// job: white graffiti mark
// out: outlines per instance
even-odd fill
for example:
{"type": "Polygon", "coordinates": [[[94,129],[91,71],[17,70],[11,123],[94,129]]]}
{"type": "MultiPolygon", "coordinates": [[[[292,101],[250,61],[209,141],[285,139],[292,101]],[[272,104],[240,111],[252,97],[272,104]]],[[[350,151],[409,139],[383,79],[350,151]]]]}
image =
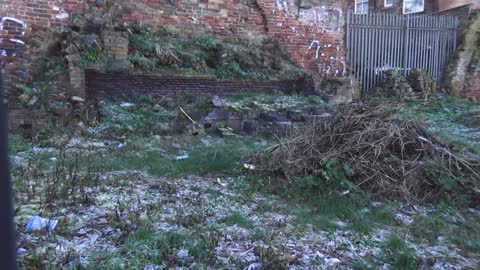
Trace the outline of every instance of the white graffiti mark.
{"type": "Polygon", "coordinates": [[[313,40],[310,44],[306,53],[307,55],[315,47],[315,60],[317,60],[321,57],[329,61],[326,61],[331,64],[335,64],[338,68],[333,69],[331,65],[327,65],[321,70],[319,66],[319,72],[328,75],[332,74],[332,70],[335,77],[343,77],[346,73],[346,66],[345,59],[342,55],[339,46],[336,47],[336,55],[327,55],[320,50],[333,47],[333,44],[326,44],[322,45],[318,40],[313,40]]]}
{"type": "MultiPolygon", "coordinates": [[[[291,8],[291,5],[288,4],[292,4],[288,2],[290,1],[284,0],[276,0],[277,11],[278,10],[283,10],[287,15],[291,15],[292,13],[290,12],[291,8]]],[[[291,0],[290,2],[292,2],[291,0]]]]}
{"type": "Polygon", "coordinates": [[[26,24],[21,20],[15,18],[9,17],[0,17],[0,30],[4,30],[4,24],[7,22],[12,22],[16,24],[21,25],[20,29],[22,29],[23,30],[20,35],[22,36],[25,34],[26,24]]]}
{"type": "Polygon", "coordinates": [[[16,56],[16,48],[25,44],[20,38],[25,35],[25,30],[27,25],[21,20],[15,18],[9,17],[0,17],[0,30],[7,31],[7,36],[0,36],[0,56],[16,56]]]}
{"type": "Polygon", "coordinates": [[[200,9],[194,9],[193,12],[192,16],[190,18],[193,24],[198,24],[200,23],[199,20],[200,19],[204,16],[204,11],[202,7],[198,8],[200,9]]]}
{"type": "Polygon", "coordinates": [[[58,11],[59,13],[55,15],[55,19],[56,18],[60,20],[63,20],[68,18],[69,16],[69,14],[64,11],[63,8],[57,6],[53,6],[52,8],[54,11],[58,11]]]}
{"type": "Polygon", "coordinates": [[[310,45],[307,52],[307,54],[309,50],[310,51],[315,44],[316,46],[316,50],[315,59],[318,59],[319,55],[319,51],[321,48],[321,46],[318,40],[313,40],[310,45]]]}

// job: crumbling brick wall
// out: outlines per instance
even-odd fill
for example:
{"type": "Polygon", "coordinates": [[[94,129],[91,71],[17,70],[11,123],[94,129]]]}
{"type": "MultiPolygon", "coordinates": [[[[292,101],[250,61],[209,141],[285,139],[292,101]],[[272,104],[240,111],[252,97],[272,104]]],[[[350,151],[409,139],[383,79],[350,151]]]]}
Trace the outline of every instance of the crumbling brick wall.
{"type": "Polygon", "coordinates": [[[69,20],[75,13],[101,8],[106,5],[112,5],[112,11],[115,15],[128,22],[143,22],[155,27],[161,26],[185,31],[189,30],[206,32],[218,35],[228,36],[232,35],[261,36],[273,37],[278,39],[283,49],[293,59],[315,74],[330,77],[341,77],[346,75],[345,52],[343,47],[344,25],[344,8],[347,1],[317,0],[192,0],[118,0],[114,1],[100,0],[79,0],[57,1],[27,0],[0,0],[0,16],[12,18],[22,23],[25,27],[28,34],[45,26],[60,28],[68,26],[69,20]]]}

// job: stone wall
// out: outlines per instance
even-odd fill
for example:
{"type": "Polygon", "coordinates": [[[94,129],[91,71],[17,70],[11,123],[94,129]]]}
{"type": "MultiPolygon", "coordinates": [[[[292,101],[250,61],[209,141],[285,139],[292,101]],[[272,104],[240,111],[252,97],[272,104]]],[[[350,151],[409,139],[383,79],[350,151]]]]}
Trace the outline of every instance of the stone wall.
{"type": "Polygon", "coordinates": [[[104,47],[104,53],[116,60],[125,60],[128,56],[128,39],[125,35],[124,37],[121,32],[109,31],[102,31],[102,35],[104,47]]]}
{"type": "MultiPolygon", "coordinates": [[[[129,22],[137,22],[146,23],[154,27],[165,27],[185,31],[206,32],[224,36],[243,35],[254,37],[261,36],[267,36],[277,38],[285,52],[294,60],[298,62],[313,73],[328,77],[341,77],[346,75],[345,52],[343,47],[344,25],[344,8],[346,1],[320,0],[209,0],[143,0],[139,1],[127,0],[110,1],[106,0],[78,0],[56,1],[28,0],[0,0],[0,16],[7,17],[18,22],[29,33],[46,26],[57,28],[64,28],[69,26],[70,20],[77,12],[91,12],[109,6],[109,16],[129,22]]],[[[26,37],[27,41],[30,33],[26,37]]]]}
{"type": "Polygon", "coordinates": [[[306,79],[302,79],[294,81],[271,81],[257,82],[235,81],[219,80],[210,78],[194,77],[157,76],[141,75],[132,75],[127,73],[117,72],[100,72],[93,70],[85,70],[85,82],[87,97],[91,98],[98,97],[107,97],[111,96],[140,94],[151,95],[172,95],[177,96],[183,93],[196,95],[209,94],[231,94],[244,92],[255,93],[264,93],[281,92],[288,93],[304,91],[314,92],[313,85],[306,79]]]}

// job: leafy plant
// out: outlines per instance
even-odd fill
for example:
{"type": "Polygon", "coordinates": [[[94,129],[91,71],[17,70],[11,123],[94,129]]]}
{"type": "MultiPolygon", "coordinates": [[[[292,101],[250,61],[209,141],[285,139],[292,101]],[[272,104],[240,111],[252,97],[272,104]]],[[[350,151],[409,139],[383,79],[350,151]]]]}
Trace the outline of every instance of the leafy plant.
{"type": "Polygon", "coordinates": [[[81,52],[81,57],[83,61],[94,63],[100,63],[105,62],[109,59],[108,58],[104,53],[93,49],[87,48],[81,52]]]}
{"type": "Polygon", "coordinates": [[[355,190],[359,188],[347,179],[354,173],[347,164],[342,165],[338,163],[337,159],[332,158],[325,160],[321,161],[320,169],[315,170],[311,175],[306,176],[303,180],[301,179],[298,180],[304,189],[312,191],[316,193],[322,193],[329,192],[333,190],[340,191],[351,190],[355,190]]]}
{"type": "Polygon", "coordinates": [[[19,90],[21,90],[22,94],[30,96],[33,94],[33,89],[28,86],[24,84],[18,84],[16,85],[19,90]]]}

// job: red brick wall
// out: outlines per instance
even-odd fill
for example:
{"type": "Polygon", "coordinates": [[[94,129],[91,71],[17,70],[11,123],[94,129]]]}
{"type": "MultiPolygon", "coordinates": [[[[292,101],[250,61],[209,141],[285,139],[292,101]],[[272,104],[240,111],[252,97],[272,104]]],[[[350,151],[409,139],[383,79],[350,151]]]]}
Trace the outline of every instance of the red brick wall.
{"type": "MultiPolygon", "coordinates": [[[[278,38],[283,48],[291,57],[313,73],[331,77],[346,75],[345,54],[343,47],[344,25],[344,6],[347,1],[318,0],[311,0],[312,6],[298,9],[298,0],[120,0],[114,0],[112,10],[126,21],[135,22],[144,22],[154,26],[161,26],[177,28],[182,30],[191,29],[198,29],[219,35],[248,35],[253,37],[259,35],[278,38]]],[[[6,16],[21,20],[26,24],[27,33],[44,26],[65,27],[68,23],[68,18],[77,12],[82,12],[90,8],[96,9],[96,1],[86,0],[47,1],[37,0],[0,0],[0,16],[6,16]]]]}

